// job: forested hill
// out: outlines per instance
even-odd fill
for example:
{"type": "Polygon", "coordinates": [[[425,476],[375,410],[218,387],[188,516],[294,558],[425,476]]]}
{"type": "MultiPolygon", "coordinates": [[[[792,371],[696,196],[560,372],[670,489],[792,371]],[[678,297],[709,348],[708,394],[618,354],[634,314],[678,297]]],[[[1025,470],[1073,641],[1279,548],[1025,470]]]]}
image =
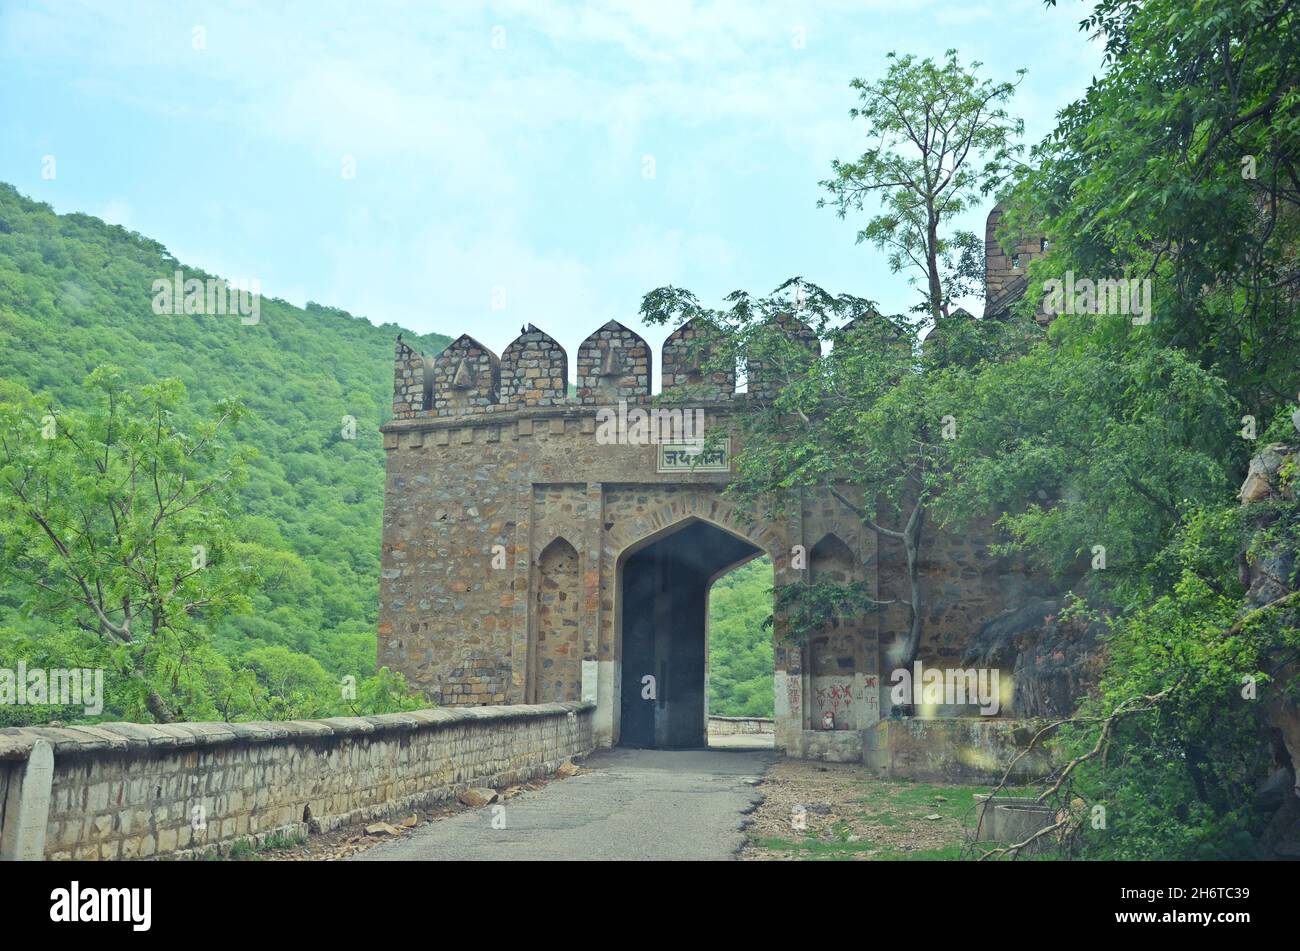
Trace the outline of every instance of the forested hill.
{"type": "MultiPolygon", "coordinates": [[[[279,552],[283,582],[256,596],[254,614],[225,621],[215,635],[221,651],[234,659],[263,646],[281,646],[315,657],[331,675],[373,672],[383,485],[383,451],[379,427],[391,413],[393,342],[402,329],[392,324],[376,325],[337,309],[309,303],[304,310],[277,299],[262,299],[257,324],[243,323],[239,316],[157,315],[152,311],[153,283],[183,270],[185,277],[216,277],[175,259],[161,244],[84,214],[56,215],[49,206],[26,199],[11,186],[0,183],[0,376],[50,400],[53,406],[76,406],[89,398],[81,383],[96,366],[114,364],[134,383],[172,375],[184,381],[194,412],[206,412],[220,399],[238,397],[254,414],[239,430],[240,440],[257,448],[239,530],[242,539],[279,552]],[[344,416],[356,417],[355,440],[342,438],[344,416]]],[[[411,344],[432,354],[450,342],[442,336],[405,333],[411,344]]],[[[18,606],[11,601],[0,607],[0,629],[18,606]]]]}

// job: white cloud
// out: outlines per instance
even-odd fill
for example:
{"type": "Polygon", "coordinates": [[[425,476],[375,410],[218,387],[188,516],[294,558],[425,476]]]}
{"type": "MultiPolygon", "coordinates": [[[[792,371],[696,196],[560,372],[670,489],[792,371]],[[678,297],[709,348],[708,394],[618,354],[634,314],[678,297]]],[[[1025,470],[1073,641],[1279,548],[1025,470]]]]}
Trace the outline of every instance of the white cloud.
{"type": "MultiPolygon", "coordinates": [[[[951,44],[1002,79],[1022,60],[992,24],[1056,23],[1035,53],[1078,66],[1097,52],[1068,34],[1074,19],[1030,0],[981,4],[903,0],[836,0],[830,3],[661,0],[574,6],[550,0],[507,0],[476,6],[456,3],[433,9],[382,3],[322,9],[318,2],[241,3],[190,10],[144,4],[65,3],[0,11],[0,53],[58,75],[88,103],[120,106],[204,150],[235,144],[229,168],[193,180],[186,199],[161,212],[133,193],[136,224],[173,247],[211,253],[181,258],[214,272],[260,276],[267,294],[310,298],[422,330],[470,331],[499,352],[523,323],[536,323],[574,352],[581,338],[612,315],[631,323],[641,294],[657,285],[713,283],[724,291],[754,280],[759,291],[788,276],[787,262],[812,263],[828,272],[811,278],[883,282],[878,253],[852,246],[854,228],[833,219],[788,221],[793,209],[811,209],[831,158],[861,151],[863,130],[846,116],[854,101],[848,79],[878,74],[891,47],[938,55],[951,44]],[[491,311],[488,294],[496,283],[507,287],[507,310],[491,311]],[[648,152],[659,164],[654,183],[641,180],[641,159],[648,152]],[[339,175],[345,154],[358,163],[354,182],[339,175]],[[195,23],[206,28],[206,49],[191,48],[195,23]],[[507,31],[504,51],[490,46],[495,24],[507,31]],[[793,48],[794,27],[805,30],[806,48],[793,48]],[[813,227],[828,244],[804,247],[813,227]]],[[[1045,131],[1061,101],[1062,79],[1030,74],[1013,103],[1034,132],[1045,131]]],[[[887,286],[834,288],[912,300],[901,277],[887,286]]],[[[133,207],[116,194],[112,213],[131,220],[133,207]]],[[[135,186],[147,191],[151,171],[142,166],[135,186]]]]}

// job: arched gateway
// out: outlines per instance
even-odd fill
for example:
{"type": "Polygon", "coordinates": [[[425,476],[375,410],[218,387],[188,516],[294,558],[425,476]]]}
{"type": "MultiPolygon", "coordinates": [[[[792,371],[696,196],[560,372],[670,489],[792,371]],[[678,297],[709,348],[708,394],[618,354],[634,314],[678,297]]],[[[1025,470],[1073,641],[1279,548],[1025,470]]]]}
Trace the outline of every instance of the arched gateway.
{"type": "MultiPolygon", "coordinates": [[[[834,498],[808,495],[778,523],[747,520],[721,494],[731,476],[736,434],[709,458],[692,460],[686,446],[650,441],[636,423],[638,411],[651,413],[651,350],[636,333],[612,321],[593,333],[577,351],[577,396],[565,396],[566,353],[554,339],[530,326],[500,357],[465,335],[432,360],[397,344],[394,417],[383,429],[387,457],[378,658],[442,705],[503,704],[586,699],[596,702],[595,727],[599,745],[703,746],[705,726],[705,614],[708,587],[717,576],[763,553],[771,557],[777,585],[813,580],[867,580],[886,601],[907,581],[902,552],[887,550],[834,498]]],[[[774,623],[776,745],[792,755],[860,760],[863,732],[889,712],[889,688],[880,673],[910,623],[906,609],[897,606],[859,617],[836,619],[801,645],[789,642],[781,616],[774,623]]],[[[927,600],[927,656],[951,656],[977,620],[999,610],[1004,578],[970,539],[938,539],[930,546],[942,559],[922,567],[933,596],[927,600]]],[[[690,324],[668,337],[663,354],[666,397],[683,387],[706,396],[673,420],[724,432],[738,400],[731,375],[703,376],[687,348],[690,324]]]]}

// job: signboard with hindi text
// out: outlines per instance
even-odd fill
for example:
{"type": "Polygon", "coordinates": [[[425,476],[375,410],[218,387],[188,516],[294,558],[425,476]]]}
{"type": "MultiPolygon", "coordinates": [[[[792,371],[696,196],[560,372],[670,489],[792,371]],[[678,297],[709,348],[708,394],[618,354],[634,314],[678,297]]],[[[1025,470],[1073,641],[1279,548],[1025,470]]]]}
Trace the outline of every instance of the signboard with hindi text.
{"type": "Polygon", "coordinates": [[[706,445],[704,441],[671,443],[660,443],[658,447],[657,471],[661,473],[670,472],[731,472],[731,448],[730,437],[725,437],[714,445],[706,445]]]}

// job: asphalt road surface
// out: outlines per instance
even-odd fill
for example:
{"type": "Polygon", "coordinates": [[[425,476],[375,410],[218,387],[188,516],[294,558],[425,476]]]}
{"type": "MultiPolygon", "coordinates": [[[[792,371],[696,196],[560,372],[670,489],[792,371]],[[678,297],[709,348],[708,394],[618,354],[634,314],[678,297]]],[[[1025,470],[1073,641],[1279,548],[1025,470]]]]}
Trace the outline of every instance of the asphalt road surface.
{"type": "Polygon", "coordinates": [[[467,860],[731,860],[743,844],[742,824],[745,813],[762,797],[755,785],[776,757],[772,751],[699,750],[681,751],[615,749],[598,751],[587,758],[580,774],[513,797],[499,810],[486,806],[427,824],[399,840],[382,843],[351,858],[360,861],[467,860]]]}

